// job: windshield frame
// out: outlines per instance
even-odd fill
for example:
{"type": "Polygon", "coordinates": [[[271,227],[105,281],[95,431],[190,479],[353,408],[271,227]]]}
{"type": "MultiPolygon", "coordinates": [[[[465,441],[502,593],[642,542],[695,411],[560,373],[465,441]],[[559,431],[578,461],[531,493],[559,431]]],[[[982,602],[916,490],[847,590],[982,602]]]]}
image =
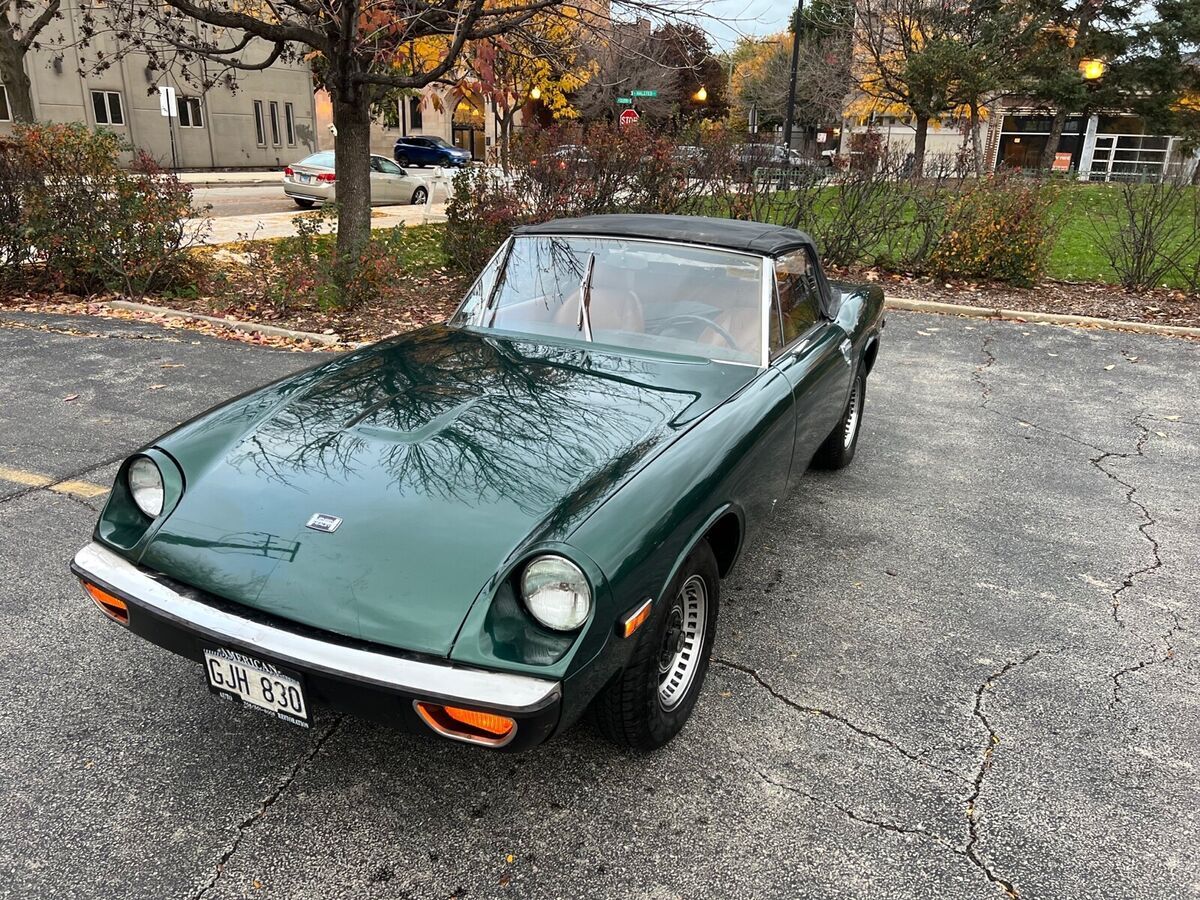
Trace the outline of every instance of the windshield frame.
{"type": "MultiPolygon", "coordinates": [[[[690,248],[729,254],[757,261],[760,265],[759,317],[760,327],[760,354],[757,362],[675,353],[594,341],[595,346],[629,355],[642,356],[649,354],[701,360],[728,365],[750,366],[761,370],[770,366],[769,335],[769,317],[773,302],[774,276],[774,259],[767,255],[695,242],[657,238],[621,237],[605,234],[571,233],[529,235],[538,238],[580,238],[600,241],[605,240],[622,241],[690,248]]],[[[505,266],[511,246],[522,236],[510,235],[500,246],[465,292],[461,301],[446,321],[447,326],[486,333],[518,334],[549,343],[579,345],[579,341],[531,332],[503,329],[477,321],[454,324],[470,298],[493,265],[505,266]]],[[[480,312],[487,309],[499,283],[498,277],[485,298],[480,312]]],[[[594,342],[584,341],[585,346],[594,342]]]]}

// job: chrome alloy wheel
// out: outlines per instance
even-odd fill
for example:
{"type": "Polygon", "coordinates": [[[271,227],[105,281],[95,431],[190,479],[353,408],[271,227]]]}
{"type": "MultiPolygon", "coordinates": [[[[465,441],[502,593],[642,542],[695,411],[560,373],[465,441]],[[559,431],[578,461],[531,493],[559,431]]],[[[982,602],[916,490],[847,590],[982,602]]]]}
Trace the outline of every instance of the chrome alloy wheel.
{"type": "Polygon", "coordinates": [[[848,449],[853,444],[859,424],[861,410],[860,389],[860,382],[857,378],[854,383],[850,397],[843,430],[843,446],[848,449]]]}
{"type": "Polygon", "coordinates": [[[668,614],[667,628],[659,654],[659,703],[663,709],[669,711],[679,704],[689,691],[699,666],[707,621],[708,598],[706,583],[701,575],[693,575],[683,585],[668,614]]]}

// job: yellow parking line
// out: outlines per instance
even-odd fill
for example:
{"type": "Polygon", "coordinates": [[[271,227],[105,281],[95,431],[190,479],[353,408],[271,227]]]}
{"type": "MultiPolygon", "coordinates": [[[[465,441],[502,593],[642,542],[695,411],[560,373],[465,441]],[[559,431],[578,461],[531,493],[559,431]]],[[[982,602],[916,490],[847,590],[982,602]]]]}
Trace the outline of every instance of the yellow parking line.
{"type": "Polygon", "coordinates": [[[0,479],[32,487],[44,487],[53,484],[54,479],[41,474],[18,469],[0,466],[0,479]]]}
{"type": "Polygon", "coordinates": [[[0,466],[0,479],[34,488],[46,488],[57,493],[87,499],[98,497],[108,493],[111,488],[80,480],[67,480],[56,482],[52,477],[36,472],[8,467],[0,466]]]}
{"type": "Polygon", "coordinates": [[[49,489],[58,493],[66,494],[88,499],[98,497],[108,493],[110,488],[84,481],[70,480],[50,485],[49,489]]]}

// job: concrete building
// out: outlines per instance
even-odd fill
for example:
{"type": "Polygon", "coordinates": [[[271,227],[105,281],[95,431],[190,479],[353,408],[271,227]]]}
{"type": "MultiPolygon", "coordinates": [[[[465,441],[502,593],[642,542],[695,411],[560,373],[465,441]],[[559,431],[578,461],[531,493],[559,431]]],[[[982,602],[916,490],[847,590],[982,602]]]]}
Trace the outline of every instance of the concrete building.
{"type": "MultiPolygon", "coordinates": [[[[263,71],[235,72],[236,87],[217,86],[201,94],[171,74],[149,69],[144,54],[130,53],[103,72],[80,76],[80,52],[92,59],[101,51],[112,59],[121,49],[110,34],[95,38],[83,52],[74,49],[81,19],[80,0],[63,0],[61,18],[46,29],[40,42],[45,49],[60,43],[64,49],[31,50],[24,62],[31,81],[35,116],[41,122],[80,122],[110,129],[125,137],[133,148],[145,151],[166,167],[172,164],[172,135],[178,167],[187,169],[279,167],[317,149],[316,116],[311,74],[307,65],[278,63],[263,71]],[[165,84],[176,88],[175,118],[162,116],[157,86],[165,84]]],[[[0,135],[13,129],[6,89],[0,86],[0,135]]],[[[246,50],[247,59],[261,59],[266,52],[253,44],[246,50]]]]}

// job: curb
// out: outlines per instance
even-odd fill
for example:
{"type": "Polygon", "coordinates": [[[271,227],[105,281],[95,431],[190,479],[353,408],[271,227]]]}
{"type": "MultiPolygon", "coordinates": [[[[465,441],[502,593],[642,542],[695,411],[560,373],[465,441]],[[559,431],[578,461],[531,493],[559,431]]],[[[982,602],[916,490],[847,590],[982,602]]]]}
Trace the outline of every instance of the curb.
{"type": "Polygon", "coordinates": [[[165,317],[195,320],[241,332],[316,343],[326,346],[335,346],[341,344],[339,335],[318,334],[262,324],[232,320],[128,301],[115,300],[102,303],[104,307],[149,313],[165,317]]]}
{"type": "Polygon", "coordinates": [[[1019,320],[1032,323],[1097,327],[1104,329],[1173,336],[1200,337],[1200,327],[1166,325],[1109,319],[1077,315],[1048,313],[973,306],[903,298],[885,297],[885,307],[893,309],[980,318],[1007,320],[1019,320]]]}

